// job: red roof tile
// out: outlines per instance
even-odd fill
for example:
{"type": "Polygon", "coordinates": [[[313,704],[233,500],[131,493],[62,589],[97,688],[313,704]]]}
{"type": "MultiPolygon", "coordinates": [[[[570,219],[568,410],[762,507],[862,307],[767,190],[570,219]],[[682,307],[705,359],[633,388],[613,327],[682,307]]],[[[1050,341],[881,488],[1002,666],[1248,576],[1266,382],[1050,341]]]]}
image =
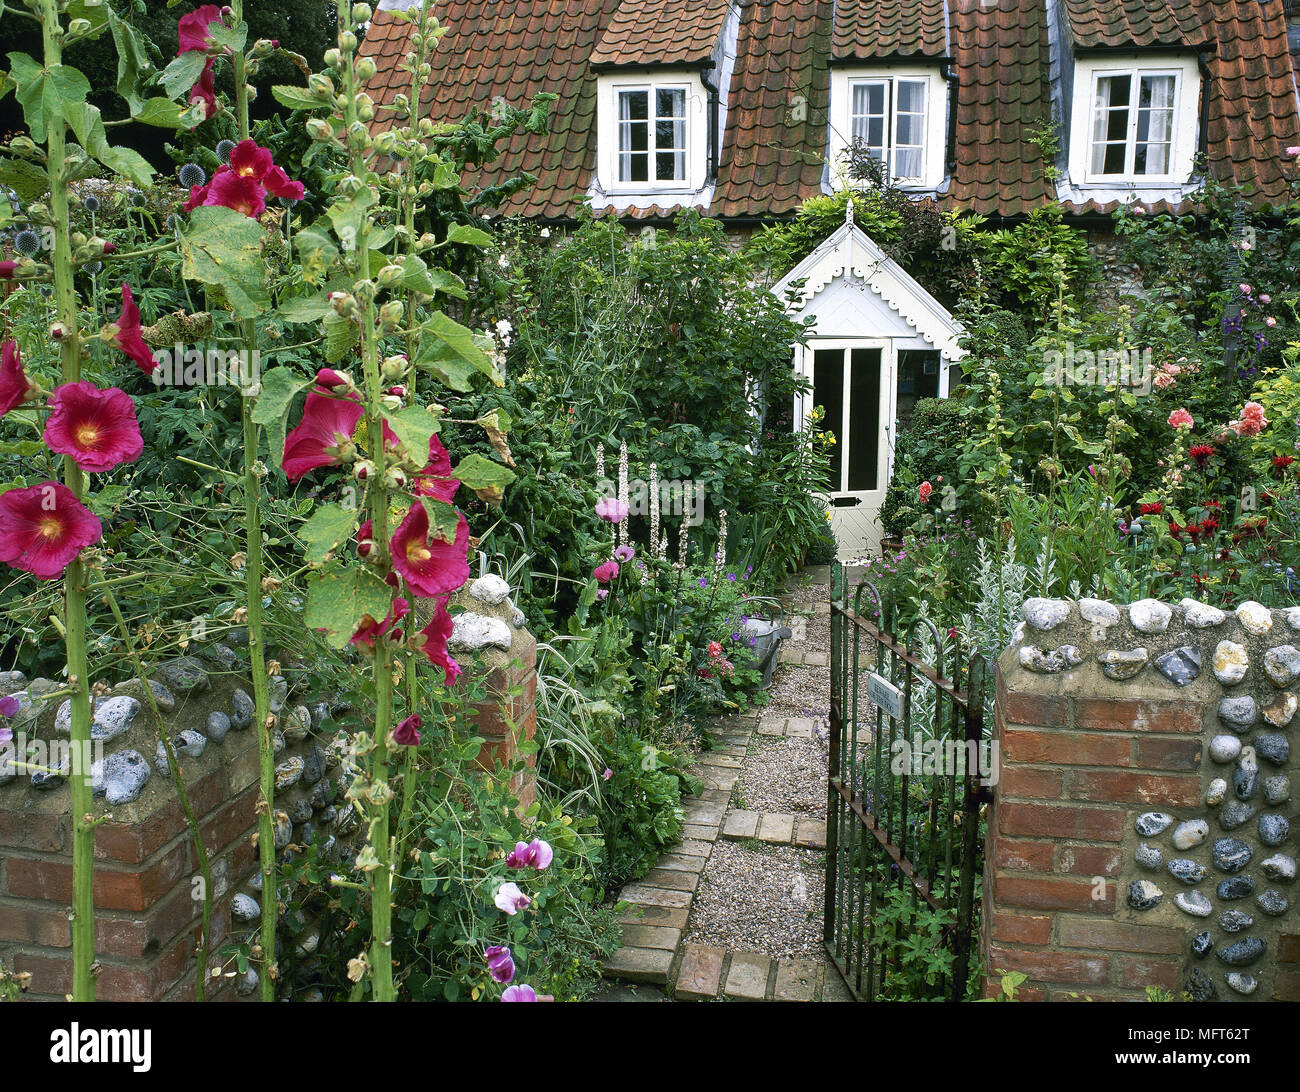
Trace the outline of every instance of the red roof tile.
{"type": "Polygon", "coordinates": [[[1213,37],[1210,30],[1213,20],[1204,21],[1197,0],[1063,0],[1072,39],[1077,48],[1171,45],[1190,46],[1202,44],[1213,37]]]}
{"type": "Polygon", "coordinates": [[[835,61],[850,59],[866,60],[908,56],[945,57],[949,54],[948,23],[945,0],[836,0],[832,41],[832,57],[835,61]]]}
{"type": "Polygon", "coordinates": [[[597,44],[591,58],[593,65],[622,64],[667,66],[699,63],[707,60],[713,52],[730,7],[730,0],[623,0],[597,44]]]}

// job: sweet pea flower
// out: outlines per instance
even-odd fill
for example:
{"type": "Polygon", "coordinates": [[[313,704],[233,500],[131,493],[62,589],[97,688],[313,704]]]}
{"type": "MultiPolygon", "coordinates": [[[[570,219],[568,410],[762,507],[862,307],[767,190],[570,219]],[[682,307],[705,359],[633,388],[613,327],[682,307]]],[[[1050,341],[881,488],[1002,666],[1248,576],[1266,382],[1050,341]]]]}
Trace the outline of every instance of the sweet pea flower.
{"type": "Polygon", "coordinates": [[[423,503],[413,503],[389,543],[395,568],[417,595],[435,598],[460,588],[469,577],[468,553],[468,527],[464,516],[457,512],[457,525],[453,541],[447,542],[431,536],[428,515],[423,503]]]}
{"type": "Polygon", "coordinates": [[[490,975],[494,981],[500,984],[506,984],[511,982],[515,974],[515,966],[510,949],[504,946],[488,946],[483,953],[490,975]]]}
{"type": "Polygon", "coordinates": [[[412,645],[419,651],[423,653],[432,664],[443,669],[445,686],[452,687],[462,673],[458,663],[450,654],[447,648],[447,642],[453,630],[453,622],[446,608],[447,595],[438,597],[434,614],[429,623],[412,637],[412,645]]]}
{"type": "Polygon", "coordinates": [[[359,400],[352,397],[336,398],[312,391],[307,394],[302,420],[286,436],[281,464],[289,481],[294,483],[312,469],[339,464],[343,458],[343,448],[351,443],[357,424],[364,412],[359,400]]]}
{"type": "Polygon", "coordinates": [[[76,498],[74,493],[61,483],[48,481],[26,489],[12,489],[0,496],[0,561],[44,580],[60,577],[68,565],[83,548],[99,541],[102,534],[101,522],[76,498]]]}
{"type": "Polygon", "coordinates": [[[544,870],[552,862],[554,855],[553,851],[547,842],[535,838],[531,843],[517,842],[515,848],[506,858],[506,863],[508,867],[519,869],[532,868],[538,871],[544,870]]]}
{"type": "Polygon", "coordinates": [[[597,502],[595,509],[596,515],[601,519],[611,523],[620,523],[628,516],[629,510],[628,505],[614,497],[606,497],[597,502]]]}
{"type": "Polygon", "coordinates": [[[159,365],[151,350],[142,338],[141,316],[139,308],[134,301],[130,286],[124,282],[121,287],[122,311],[113,329],[113,339],[120,349],[135,362],[145,374],[151,374],[159,365]]]}
{"type": "Polygon", "coordinates": [[[417,714],[412,714],[401,721],[393,730],[393,738],[395,743],[401,746],[413,747],[419,744],[420,740],[419,730],[422,726],[422,718],[417,714]]]}
{"type": "Polygon", "coordinates": [[[527,908],[531,903],[531,899],[522,893],[517,884],[510,882],[499,885],[494,898],[494,903],[497,908],[508,915],[513,916],[520,910],[527,908]]]}
{"type": "Polygon", "coordinates": [[[1178,429],[1191,428],[1194,423],[1192,416],[1185,408],[1178,408],[1172,412],[1167,419],[1167,423],[1171,428],[1178,429]]]}
{"type": "Polygon", "coordinates": [[[0,348],[0,417],[37,394],[37,387],[28,378],[23,371],[19,346],[15,340],[6,340],[0,348]]]}
{"type": "Polygon", "coordinates": [[[613,775],[612,768],[606,767],[602,774],[602,779],[607,782],[612,779],[613,775]]]}
{"type": "Polygon", "coordinates": [[[100,389],[87,380],[63,385],[55,389],[50,398],[51,412],[46,421],[43,438],[51,451],[70,456],[82,470],[93,473],[108,471],[123,463],[135,461],[142,454],[143,442],[132,399],[119,388],[100,389]]]}
{"type": "Polygon", "coordinates": [[[537,997],[533,988],[525,984],[508,986],[503,992],[500,1001],[505,1002],[537,1002],[537,997]]]}
{"type": "Polygon", "coordinates": [[[593,577],[600,583],[607,583],[617,577],[620,570],[618,564],[612,560],[604,563],[593,570],[593,577]]]}

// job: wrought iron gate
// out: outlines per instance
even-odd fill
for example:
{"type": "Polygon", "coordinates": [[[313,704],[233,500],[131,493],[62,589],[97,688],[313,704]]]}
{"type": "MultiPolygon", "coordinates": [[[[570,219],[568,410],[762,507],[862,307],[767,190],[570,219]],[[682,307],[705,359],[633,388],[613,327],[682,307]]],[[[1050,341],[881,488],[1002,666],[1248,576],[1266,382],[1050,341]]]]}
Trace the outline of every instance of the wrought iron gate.
{"type": "Polygon", "coordinates": [[[959,1000],[964,996],[979,919],[976,890],[982,871],[981,807],[991,796],[981,781],[995,755],[984,739],[984,659],[976,653],[963,662],[957,648],[952,678],[945,677],[938,630],[925,619],[910,624],[901,639],[893,634],[894,609],[869,582],[848,588],[844,566],[835,564],[831,595],[831,684],[824,938],[827,949],[856,998],[867,1002],[900,994],[959,1000]],[[935,654],[933,666],[917,654],[927,632],[935,654]]]}

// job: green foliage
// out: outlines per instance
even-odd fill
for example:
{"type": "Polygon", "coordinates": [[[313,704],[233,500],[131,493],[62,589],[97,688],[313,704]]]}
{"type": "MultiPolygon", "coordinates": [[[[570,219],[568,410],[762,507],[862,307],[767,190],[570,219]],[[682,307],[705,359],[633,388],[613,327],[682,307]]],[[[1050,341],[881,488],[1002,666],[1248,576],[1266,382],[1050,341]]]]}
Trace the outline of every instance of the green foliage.
{"type": "Polygon", "coordinates": [[[1012,228],[999,230],[986,237],[983,251],[984,275],[988,284],[995,286],[994,294],[1003,305],[1039,320],[1044,319],[1059,298],[1082,300],[1097,274],[1096,266],[1088,251],[1085,232],[1064,223],[1060,206],[1048,205],[1035,210],[1021,223],[1012,228]]]}
{"type": "Polygon", "coordinates": [[[881,523],[889,537],[899,538],[943,506],[946,486],[955,490],[960,478],[960,457],[966,438],[967,421],[956,402],[946,399],[920,399],[915,405],[909,425],[899,433],[895,455],[895,467],[880,514],[881,523]],[[929,481],[934,490],[928,502],[921,502],[918,491],[922,481],[929,481]]]}

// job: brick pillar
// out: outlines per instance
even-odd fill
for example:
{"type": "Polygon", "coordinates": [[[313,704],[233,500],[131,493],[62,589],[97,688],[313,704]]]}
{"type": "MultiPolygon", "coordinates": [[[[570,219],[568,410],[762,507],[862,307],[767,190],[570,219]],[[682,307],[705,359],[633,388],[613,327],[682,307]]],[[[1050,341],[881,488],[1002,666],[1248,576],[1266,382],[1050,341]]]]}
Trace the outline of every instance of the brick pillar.
{"type": "Polygon", "coordinates": [[[1032,600],[1026,604],[1026,625],[998,664],[995,726],[1001,772],[988,827],[982,940],[989,995],[999,990],[999,970],[1027,974],[1020,996],[1025,1000],[1141,999],[1149,985],[1208,997],[1207,983],[1223,1001],[1300,995],[1300,947],[1292,909],[1275,916],[1256,900],[1268,890],[1294,904],[1297,893],[1285,873],[1297,850],[1294,836],[1266,836],[1260,817],[1289,824],[1296,806],[1280,782],[1295,771],[1284,741],[1290,723],[1290,661],[1300,679],[1300,656],[1286,651],[1299,636],[1284,613],[1242,608],[1245,619],[1185,601],[1174,609],[1147,601],[1124,609],[1102,603],[1032,600]],[[1239,801],[1233,784],[1242,762],[1233,748],[1260,752],[1258,783],[1239,801]],[[1231,837],[1247,845],[1252,859],[1235,873],[1221,866],[1215,847],[1231,837]],[[1265,945],[1263,954],[1239,964],[1218,957],[1252,936],[1265,945]],[[1220,884],[1231,876],[1251,877],[1248,895],[1227,898],[1220,884]],[[1225,911],[1247,912],[1252,923],[1234,932],[1224,926],[1225,911]],[[1205,917],[1191,912],[1192,899],[1204,899],[1205,917]],[[1225,736],[1213,758],[1209,742],[1225,736]]]}

